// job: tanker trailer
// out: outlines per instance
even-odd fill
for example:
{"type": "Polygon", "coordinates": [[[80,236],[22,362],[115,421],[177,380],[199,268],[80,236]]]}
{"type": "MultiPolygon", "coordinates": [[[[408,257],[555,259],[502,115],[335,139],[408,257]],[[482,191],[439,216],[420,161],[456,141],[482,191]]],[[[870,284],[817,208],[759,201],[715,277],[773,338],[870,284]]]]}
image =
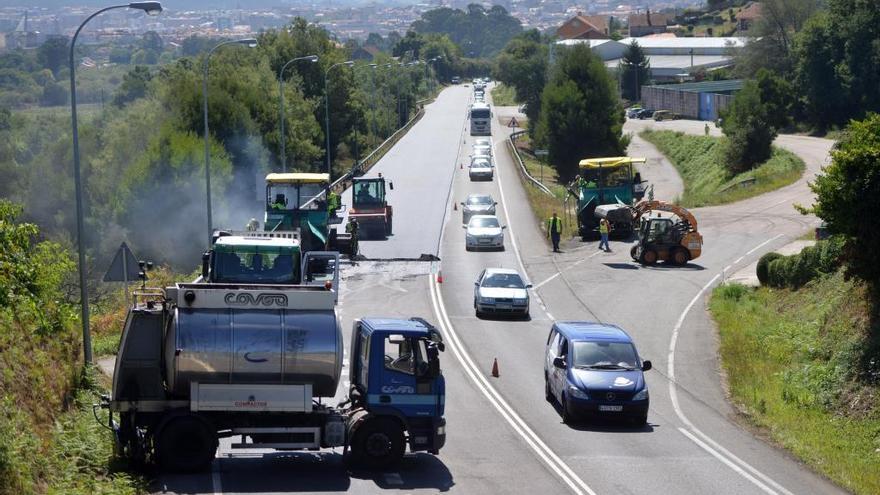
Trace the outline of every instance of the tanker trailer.
{"type": "Polygon", "coordinates": [[[350,388],[346,399],[335,406],[325,405],[320,398],[335,396],[342,372],[343,340],[335,308],[336,288],[332,285],[272,285],[221,283],[192,283],[139,292],[127,316],[114,369],[112,395],[102,403],[110,412],[109,425],[116,434],[118,454],[137,463],[152,462],[164,471],[195,471],[207,468],[214,458],[221,437],[233,437],[232,448],[260,448],[294,450],[342,447],[347,459],[367,468],[387,468],[400,461],[406,449],[437,454],[445,442],[445,383],[440,368],[439,353],[445,347],[437,330],[419,317],[406,320],[374,318],[355,320],[351,336],[350,388]]]}

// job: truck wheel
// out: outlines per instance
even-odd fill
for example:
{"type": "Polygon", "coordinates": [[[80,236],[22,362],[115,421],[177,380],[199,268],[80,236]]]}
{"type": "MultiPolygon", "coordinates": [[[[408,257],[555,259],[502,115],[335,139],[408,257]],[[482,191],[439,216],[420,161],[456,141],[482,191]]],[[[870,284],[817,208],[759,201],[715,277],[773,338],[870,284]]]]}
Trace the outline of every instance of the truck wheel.
{"type": "Polygon", "coordinates": [[[631,256],[634,261],[638,261],[637,252],[637,246],[633,246],[630,251],[630,254],[631,256]]]}
{"type": "Polygon", "coordinates": [[[652,249],[646,249],[642,251],[641,262],[646,265],[654,265],[657,261],[658,255],[657,257],[657,252],[652,249]]]}
{"type": "Polygon", "coordinates": [[[392,235],[393,231],[393,217],[389,216],[388,219],[386,227],[386,236],[388,236],[392,235]]]}
{"type": "Polygon", "coordinates": [[[677,266],[683,266],[688,262],[689,258],[689,254],[684,248],[678,248],[673,251],[671,259],[672,263],[677,266]]]}
{"type": "Polygon", "coordinates": [[[404,433],[399,423],[393,420],[384,418],[372,418],[359,428],[352,444],[352,455],[355,462],[368,469],[386,469],[394,466],[400,462],[404,455],[405,445],[404,433]]]}
{"type": "Polygon", "coordinates": [[[159,464],[163,471],[184,472],[201,471],[209,467],[215,456],[218,445],[216,433],[207,422],[193,415],[185,415],[171,419],[162,429],[159,435],[157,446],[159,464]]]}

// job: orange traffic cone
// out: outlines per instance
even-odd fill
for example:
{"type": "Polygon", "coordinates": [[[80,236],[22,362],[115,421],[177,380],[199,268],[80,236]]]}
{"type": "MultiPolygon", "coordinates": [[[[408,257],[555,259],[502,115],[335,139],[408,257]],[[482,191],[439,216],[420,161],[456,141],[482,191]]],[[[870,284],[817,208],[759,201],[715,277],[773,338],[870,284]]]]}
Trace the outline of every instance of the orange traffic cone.
{"type": "Polygon", "coordinates": [[[500,376],[498,366],[497,358],[495,358],[493,362],[493,364],[491,372],[491,376],[497,378],[500,376]]]}
{"type": "Polygon", "coordinates": [[[442,271],[438,271],[437,278],[437,283],[442,285],[443,281],[442,271]]]}

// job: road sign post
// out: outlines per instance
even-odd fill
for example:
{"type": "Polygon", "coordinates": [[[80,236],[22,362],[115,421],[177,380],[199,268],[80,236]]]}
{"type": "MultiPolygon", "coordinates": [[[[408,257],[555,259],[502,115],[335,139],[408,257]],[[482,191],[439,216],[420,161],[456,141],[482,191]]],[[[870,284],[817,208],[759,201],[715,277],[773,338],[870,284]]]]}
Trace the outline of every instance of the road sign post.
{"type": "Polygon", "coordinates": [[[129,293],[129,280],[137,280],[140,273],[138,261],[125,242],[123,241],[103,278],[103,282],[124,282],[126,301],[128,301],[129,293]]]}

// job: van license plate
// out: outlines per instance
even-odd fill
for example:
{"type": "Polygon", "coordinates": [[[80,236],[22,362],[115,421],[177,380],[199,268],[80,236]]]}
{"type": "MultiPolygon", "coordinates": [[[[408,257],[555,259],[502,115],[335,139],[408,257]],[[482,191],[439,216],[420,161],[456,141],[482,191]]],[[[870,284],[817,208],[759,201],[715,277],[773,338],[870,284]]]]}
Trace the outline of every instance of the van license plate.
{"type": "Polygon", "coordinates": [[[624,406],[620,405],[599,405],[599,411],[606,412],[621,412],[624,406]]]}

